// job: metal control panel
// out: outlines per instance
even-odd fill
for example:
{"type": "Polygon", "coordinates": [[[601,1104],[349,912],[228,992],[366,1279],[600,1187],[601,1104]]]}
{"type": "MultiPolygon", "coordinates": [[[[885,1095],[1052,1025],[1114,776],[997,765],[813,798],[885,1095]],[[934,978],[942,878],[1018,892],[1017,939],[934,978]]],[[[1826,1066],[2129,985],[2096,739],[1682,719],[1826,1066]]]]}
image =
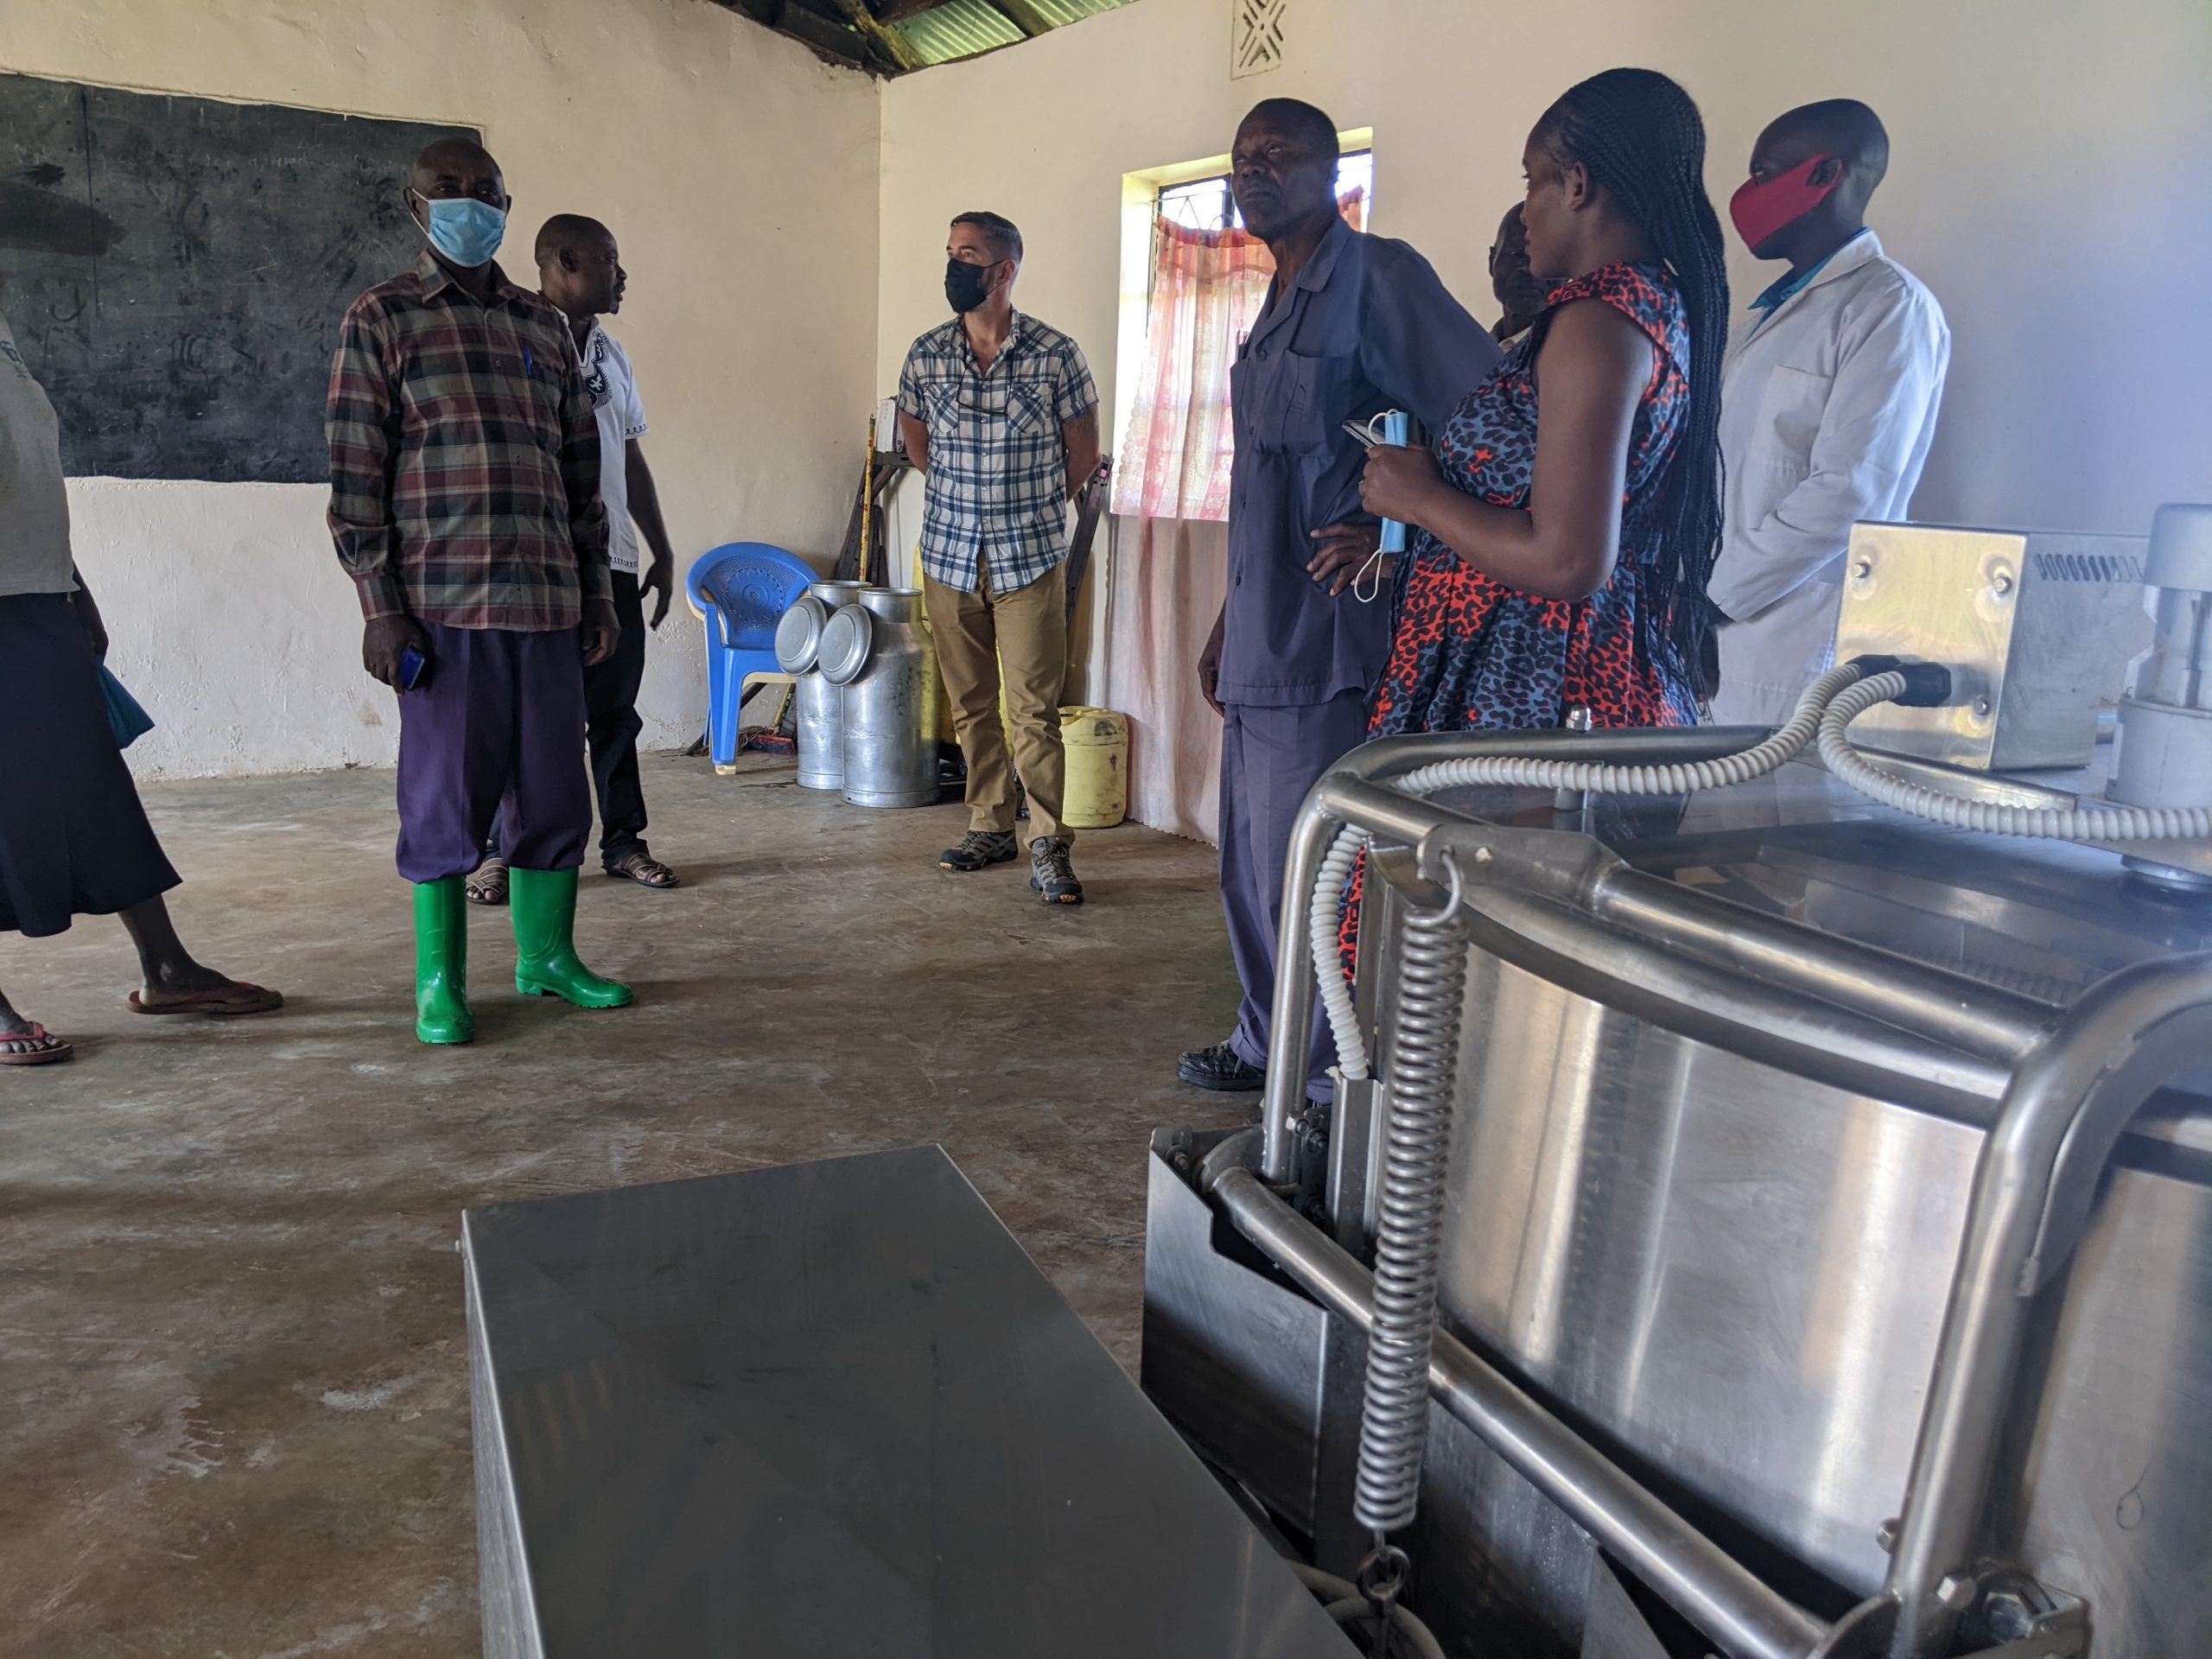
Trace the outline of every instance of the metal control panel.
{"type": "Polygon", "coordinates": [[[1876,653],[1947,664],[1954,674],[1955,698],[1948,706],[1925,709],[1883,704],[1858,719],[1853,735],[1869,748],[1979,772],[2081,767],[2093,758],[2100,709],[2120,696],[2128,663],[2149,643],[2151,626],[2144,595],[2145,539],[2139,537],[1864,522],[1854,527],[1847,559],[1835,660],[1876,653]]]}

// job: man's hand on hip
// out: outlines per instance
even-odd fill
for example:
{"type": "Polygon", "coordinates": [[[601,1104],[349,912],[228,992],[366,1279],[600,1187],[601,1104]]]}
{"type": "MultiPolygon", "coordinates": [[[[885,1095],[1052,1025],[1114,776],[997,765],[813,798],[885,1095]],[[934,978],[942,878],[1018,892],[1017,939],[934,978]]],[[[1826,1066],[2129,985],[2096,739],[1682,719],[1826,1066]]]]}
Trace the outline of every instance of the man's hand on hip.
{"type": "Polygon", "coordinates": [[[404,691],[402,657],[410,646],[427,655],[428,638],[418,623],[403,613],[373,618],[365,625],[362,655],[365,670],[372,677],[397,691],[404,691]]]}
{"type": "MultiPolygon", "coordinates": [[[[1325,588],[1332,598],[1341,595],[1376,556],[1380,544],[1380,528],[1376,523],[1346,520],[1311,532],[1315,551],[1306,568],[1313,582],[1325,588]]],[[[1378,568],[1379,579],[1387,580],[1395,571],[1395,556],[1383,556],[1378,568]]]]}
{"type": "Polygon", "coordinates": [[[620,620],[611,599],[594,597],[586,600],[582,608],[582,633],[584,665],[595,666],[606,661],[613,652],[620,632],[620,620]]]}
{"type": "Polygon", "coordinates": [[[672,600],[673,565],[670,560],[656,556],[651,562],[640,583],[641,593],[657,595],[649,626],[657,631],[668,614],[672,600]]]}
{"type": "Polygon", "coordinates": [[[1217,619],[1198,659],[1197,669],[1202,696],[1217,715],[1225,718],[1225,712],[1217,695],[1219,666],[1223,644],[1225,618],[1225,610],[1224,616],[1217,619]]]}

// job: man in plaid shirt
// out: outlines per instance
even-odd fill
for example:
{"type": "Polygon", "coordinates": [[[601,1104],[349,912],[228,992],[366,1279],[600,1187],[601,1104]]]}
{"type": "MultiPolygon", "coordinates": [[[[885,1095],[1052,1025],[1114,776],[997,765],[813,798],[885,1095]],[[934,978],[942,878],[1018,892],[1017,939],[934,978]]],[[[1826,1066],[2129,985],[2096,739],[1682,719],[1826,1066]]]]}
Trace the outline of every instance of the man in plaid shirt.
{"type": "Polygon", "coordinates": [[[590,792],[577,736],[586,722],[582,668],[608,657],[617,639],[599,480],[600,435],[569,326],[554,306],[510,283],[493,260],[510,204],[497,162],[472,140],[434,143],[415,163],[405,200],[430,245],[412,270],[368,289],[347,311],[333,370],[327,417],[333,485],[328,518],[340,563],[355,582],[365,618],[364,668],[400,694],[397,869],[415,886],[417,1036],[426,1043],[467,1043],[474,1033],[466,995],[466,907],[463,887],[496,812],[505,826],[520,990],[598,1008],[627,1005],[629,988],[589,972],[571,943],[577,880],[591,826],[590,792]]]}
{"type": "Polygon", "coordinates": [[[1032,887],[1047,905],[1081,904],[1084,893],[1070,862],[1071,836],[1061,818],[1065,763],[1058,710],[1066,670],[1068,601],[1065,569],[1067,503],[1100,464],[1098,397],[1082,351],[1071,338],[1013,309],[1012,291],[1024,251],[1017,227],[995,213],[964,213],[950,225],[945,292],[956,317],[914,342],[901,373],[899,404],[906,453],[927,477],[921,556],[925,606],[967,769],[970,829],[960,844],[940,855],[940,868],[965,873],[1016,858],[1015,803],[1007,729],[1030,806],[1032,887]],[[999,718],[1002,665],[1007,721],[999,718]]]}

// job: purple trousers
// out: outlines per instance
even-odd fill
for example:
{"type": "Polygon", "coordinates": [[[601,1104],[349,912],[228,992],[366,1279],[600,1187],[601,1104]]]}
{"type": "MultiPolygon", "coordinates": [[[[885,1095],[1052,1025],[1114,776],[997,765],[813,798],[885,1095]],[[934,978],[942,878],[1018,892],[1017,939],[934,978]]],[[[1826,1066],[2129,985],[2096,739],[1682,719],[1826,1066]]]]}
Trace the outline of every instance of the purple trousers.
{"type": "MultiPolygon", "coordinates": [[[[1299,809],[1324,772],[1364,739],[1367,723],[1366,697],[1351,691],[1317,706],[1272,707],[1230,703],[1225,709],[1220,783],[1221,885],[1230,942],[1243,988],[1237,1027],[1229,1041],[1233,1051],[1249,1065],[1268,1065],[1282,887],[1290,839],[1299,809]]],[[[1326,1102],[1333,1092],[1325,1071],[1333,1059],[1333,1043],[1317,1000],[1313,1029],[1308,1035],[1308,1095],[1326,1102]]]]}
{"type": "Polygon", "coordinates": [[[503,824],[504,852],[512,864],[531,870],[557,870],[581,867],[591,828],[590,781],[578,737],[586,716],[579,630],[531,632],[466,629],[425,622],[431,663],[423,683],[399,698],[402,727],[397,776],[397,872],[410,882],[423,883],[468,874],[477,868],[495,815],[503,824]]]}

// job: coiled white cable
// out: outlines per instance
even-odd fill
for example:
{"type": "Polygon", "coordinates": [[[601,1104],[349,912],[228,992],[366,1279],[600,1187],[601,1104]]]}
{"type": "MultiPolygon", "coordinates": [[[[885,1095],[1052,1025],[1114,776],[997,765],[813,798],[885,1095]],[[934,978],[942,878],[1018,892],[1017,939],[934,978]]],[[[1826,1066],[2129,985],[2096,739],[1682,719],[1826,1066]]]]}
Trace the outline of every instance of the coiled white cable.
{"type": "Polygon", "coordinates": [[[1856,791],[1881,804],[1940,824],[2003,836],[2094,842],[2212,837],[2212,808],[2148,809],[2125,807],[2031,808],[1968,800],[1915,785],[1872,764],[1851,744],[1847,728],[1852,721],[1875,705],[1895,697],[1906,688],[1904,676],[1892,672],[1873,676],[1839,693],[1819,720],[1819,753],[1830,772],[1856,791]]]}
{"type": "Polygon", "coordinates": [[[1859,670],[1849,664],[1828,671],[1807,689],[1789,721],[1764,740],[1735,753],[1696,762],[1650,765],[1591,764],[1534,757],[1489,756],[1446,761],[1417,769],[1395,782],[1395,788],[1423,798],[1444,789],[1492,785],[1540,787],[1621,795],[1681,795],[1743,783],[1775,771],[1815,740],[1823,712],[1835,696],[1860,680],[1859,670]]]}
{"type": "MultiPolygon", "coordinates": [[[[1806,690],[1789,721],[1768,737],[1735,753],[1698,762],[1645,766],[1602,765],[1534,757],[1489,756],[1445,761],[1416,769],[1392,783],[1400,791],[1421,798],[1445,789],[1495,785],[1537,787],[1630,795],[1685,794],[1749,781],[1778,769],[1815,740],[1830,702],[1860,681],[1860,670],[1848,664],[1825,672],[1806,690]]],[[[1369,841],[1365,831],[1349,825],[1339,831],[1322,862],[1309,907],[1309,938],[1319,995],[1335,1040],[1341,1075],[1355,1080],[1369,1077],[1370,1061],[1356,1014],[1352,991],[1338,963],[1339,905],[1357,861],[1369,841]]]]}
{"type": "Polygon", "coordinates": [[[1358,858],[1369,838],[1364,830],[1348,825],[1340,830],[1322,862],[1309,907],[1309,937],[1317,987],[1336,1045],[1339,1071],[1346,1079],[1361,1080],[1369,1077],[1369,1061],[1364,1039],[1357,1020],[1351,989],[1338,963],[1339,904],[1358,858]]]}

